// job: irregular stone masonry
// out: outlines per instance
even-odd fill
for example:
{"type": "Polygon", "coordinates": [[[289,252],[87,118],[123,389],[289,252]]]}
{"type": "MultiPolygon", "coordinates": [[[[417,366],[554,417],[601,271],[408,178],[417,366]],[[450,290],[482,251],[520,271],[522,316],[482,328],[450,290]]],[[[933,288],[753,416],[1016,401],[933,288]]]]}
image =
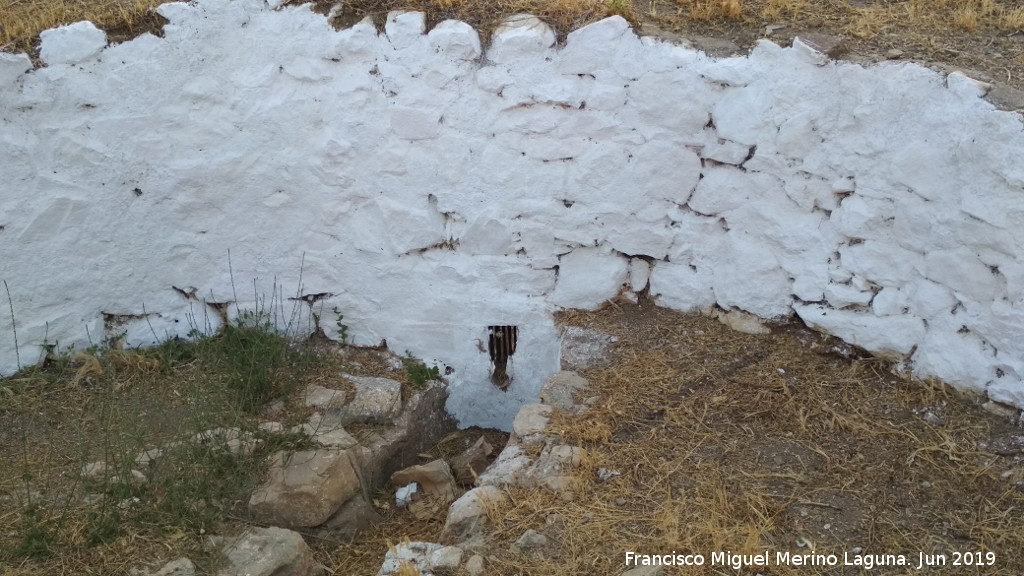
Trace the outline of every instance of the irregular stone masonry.
{"type": "Polygon", "coordinates": [[[135,345],[219,324],[218,310],[253,309],[258,295],[233,287],[253,283],[268,295],[285,285],[309,302],[341,310],[355,344],[386,342],[451,372],[449,409],[464,425],[508,427],[521,404],[535,402],[543,379],[558,369],[558,337],[550,312],[565,307],[592,308],[621,293],[647,290],[660,304],[685,311],[716,305],[769,318],[792,315],[875,353],[904,360],[916,373],[987,393],[992,399],[1024,406],[1024,136],[1020,115],[998,111],[981,97],[986,88],[962,75],[942,75],[912,64],[889,62],[868,68],[830,60],[803,43],[785,49],[764,40],[748,56],[723,59],[636,35],[617,17],[572,32],[563,47],[544,23],[522,16],[497,30],[485,52],[471,27],[449,20],[426,32],[422,13],[392,13],[381,35],[369,21],[338,32],[306,5],[272,9],[262,0],[201,0],[160,6],[166,33],[108,46],[101,31],[82,23],[43,34],[41,53],[48,66],[35,70],[25,55],[0,54],[0,260],[15,314],[18,338],[0,333],[0,371],[36,360],[42,340],[83,346],[99,333],[135,345]],[[517,352],[508,359],[509,391],[492,386],[486,327],[517,326],[517,352]]]}

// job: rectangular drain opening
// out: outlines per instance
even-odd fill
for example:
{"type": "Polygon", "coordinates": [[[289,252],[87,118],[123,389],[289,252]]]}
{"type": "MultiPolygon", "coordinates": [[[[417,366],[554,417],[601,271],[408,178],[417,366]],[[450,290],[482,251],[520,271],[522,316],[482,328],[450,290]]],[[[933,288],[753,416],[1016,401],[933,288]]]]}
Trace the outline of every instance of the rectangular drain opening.
{"type": "Polygon", "coordinates": [[[488,351],[493,367],[491,378],[492,383],[505,392],[511,382],[511,378],[508,374],[508,359],[515,354],[518,337],[518,330],[517,326],[501,325],[488,326],[488,351]]]}

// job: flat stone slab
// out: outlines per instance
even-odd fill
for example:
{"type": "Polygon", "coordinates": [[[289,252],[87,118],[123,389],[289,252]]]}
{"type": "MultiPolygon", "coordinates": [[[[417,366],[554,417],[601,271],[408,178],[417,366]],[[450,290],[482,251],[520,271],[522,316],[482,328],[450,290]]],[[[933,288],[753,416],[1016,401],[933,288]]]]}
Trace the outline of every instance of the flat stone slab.
{"type": "Polygon", "coordinates": [[[326,573],[326,569],[314,560],[312,551],[297,532],[277,527],[251,528],[227,545],[221,552],[231,565],[217,572],[217,576],[321,576],[326,573]]]}
{"type": "Polygon", "coordinates": [[[306,406],[322,411],[338,410],[345,406],[347,400],[345,391],[320,386],[313,384],[306,387],[303,396],[303,400],[306,406]]]}
{"type": "Polygon", "coordinates": [[[576,326],[566,326],[562,334],[561,347],[561,358],[562,366],[568,370],[580,370],[593,367],[607,366],[611,360],[612,345],[619,339],[602,331],[576,326]]]}
{"type": "Polygon", "coordinates": [[[574,372],[566,371],[561,371],[550,376],[545,382],[539,394],[541,401],[545,404],[569,413],[575,414],[583,411],[587,407],[581,402],[576,402],[575,394],[588,391],[590,386],[588,381],[574,372]]]}
{"type": "Polygon", "coordinates": [[[397,381],[390,379],[378,377],[364,377],[348,375],[344,375],[345,379],[352,383],[356,390],[356,394],[353,400],[340,409],[338,413],[342,424],[357,422],[373,423],[388,422],[395,418],[401,410],[401,384],[397,381]]]}
{"type": "Polygon", "coordinates": [[[549,415],[553,409],[552,406],[541,404],[526,404],[520,408],[513,422],[513,431],[518,437],[523,437],[543,431],[547,425],[549,419],[549,415]]]}

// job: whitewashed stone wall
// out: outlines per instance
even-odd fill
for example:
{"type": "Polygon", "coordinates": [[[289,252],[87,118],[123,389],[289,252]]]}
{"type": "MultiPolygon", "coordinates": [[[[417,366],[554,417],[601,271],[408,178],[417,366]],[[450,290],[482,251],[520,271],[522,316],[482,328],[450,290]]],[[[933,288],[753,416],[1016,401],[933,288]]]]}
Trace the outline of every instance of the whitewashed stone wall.
{"type": "Polygon", "coordinates": [[[123,334],[130,346],[218,324],[208,302],[236,302],[241,309],[274,306],[285,325],[295,296],[327,295],[314,305],[328,334],[334,335],[333,307],[341,308],[356,344],[388,344],[453,369],[450,409],[463,423],[507,427],[520,404],[535,399],[544,378],[558,367],[557,334],[549,313],[561,307],[594,307],[621,292],[649,289],[661,304],[686,311],[718,304],[772,318],[792,315],[879,354],[906,359],[914,370],[1024,407],[1024,132],[1020,116],[994,110],[973,81],[907,64],[858,65],[825,61],[808,49],[761,42],[749,57],[720,59],[636,35],[617,17],[575,31],[561,48],[549,28],[527,17],[499,29],[485,53],[470,26],[449,20],[425,34],[422,14],[392,14],[382,35],[368,22],[340,32],[304,6],[273,10],[262,0],[203,0],[158,8],[169,19],[164,38],[147,35],[113,47],[88,22],[46,32],[41,51],[48,66],[34,71],[24,55],[0,54],[0,275],[10,290],[20,348],[17,355],[7,310],[0,314],[0,370],[38,361],[41,341],[83,345],[123,334]],[[517,324],[521,333],[508,394],[490,385],[486,325],[517,324]]]}

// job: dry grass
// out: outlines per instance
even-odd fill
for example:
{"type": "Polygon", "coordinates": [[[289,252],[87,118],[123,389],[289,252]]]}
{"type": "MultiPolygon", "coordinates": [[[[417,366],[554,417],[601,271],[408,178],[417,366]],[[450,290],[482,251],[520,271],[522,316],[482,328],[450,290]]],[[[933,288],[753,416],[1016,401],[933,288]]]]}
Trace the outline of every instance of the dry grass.
{"type": "MultiPolygon", "coordinates": [[[[872,1],[869,6],[826,0],[494,0],[473,3],[467,0],[352,0],[345,3],[341,16],[342,22],[351,23],[368,15],[379,19],[390,10],[409,9],[426,11],[431,24],[451,17],[472,23],[486,34],[508,15],[523,12],[534,13],[551,23],[562,37],[571,30],[612,14],[619,14],[636,23],[644,16],[664,16],[697,22],[734,21],[757,27],[763,21],[788,23],[795,26],[825,21],[862,38],[870,38],[886,25],[920,29],[977,32],[981,30],[1020,30],[1024,25],[1024,8],[1005,0],[932,0],[872,1]]],[[[121,38],[159,27],[162,23],[150,10],[167,0],[0,0],[0,45],[8,49],[30,50],[42,30],[81,20],[90,20],[121,38]]],[[[328,0],[312,0],[325,14],[334,3],[328,0]]]]}

